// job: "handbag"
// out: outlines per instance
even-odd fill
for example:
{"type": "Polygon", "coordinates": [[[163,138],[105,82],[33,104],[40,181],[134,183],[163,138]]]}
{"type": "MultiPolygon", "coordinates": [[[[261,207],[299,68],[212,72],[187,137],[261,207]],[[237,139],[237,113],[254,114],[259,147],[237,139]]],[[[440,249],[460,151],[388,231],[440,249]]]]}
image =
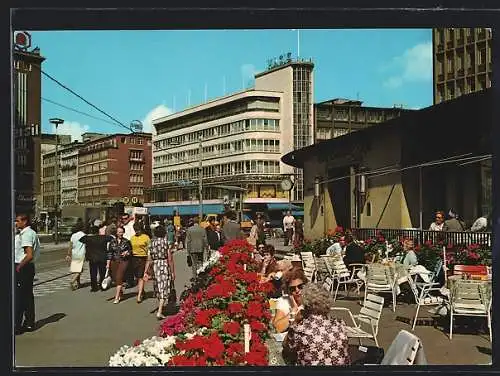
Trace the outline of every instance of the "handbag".
{"type": "Polygon", "coordinates": [[[109,268],[106,269],[106,274],[104,279],[103,280],[101,284],[102,289],[105,290],[109,289],[110,286],[111,288],[112,279],[109,272],[109,268]]]}

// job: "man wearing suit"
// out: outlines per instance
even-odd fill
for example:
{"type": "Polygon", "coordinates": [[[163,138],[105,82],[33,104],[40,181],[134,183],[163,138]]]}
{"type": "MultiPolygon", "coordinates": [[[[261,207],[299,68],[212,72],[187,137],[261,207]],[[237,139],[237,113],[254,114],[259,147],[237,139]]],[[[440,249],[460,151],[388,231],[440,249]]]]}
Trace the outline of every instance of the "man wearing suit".
{"type": "Polygon", "coordinates": [[[208,242],[210,249],[210,251],[217,251],[223,244],[222,234],[217,232],[216,229],[216,222],[214,217],[210,217],[208,220],[209,225],[206,229],[207,236],[208,242]]]}
{"type": "Polygon", "coordinates": [[[243,238],[240,226],[236,220],[236,213],[233,211],[228,211],[224,216],[224,225],[222,229],[222,234],[224,241],[228,241],[236,239],[241,239],[243,238]]]}
{"type": "Polygon", "coordinates": [[[206,230],[202,228],[199,224],[199,218],[193,218],[193,225],[187,230],[186,235],[186,249],[192,261],[193,278],[195,278],[197,274],[196,272],[203,262],[205,258],[204,255],[207,249],[208,243],[206,230]]]}

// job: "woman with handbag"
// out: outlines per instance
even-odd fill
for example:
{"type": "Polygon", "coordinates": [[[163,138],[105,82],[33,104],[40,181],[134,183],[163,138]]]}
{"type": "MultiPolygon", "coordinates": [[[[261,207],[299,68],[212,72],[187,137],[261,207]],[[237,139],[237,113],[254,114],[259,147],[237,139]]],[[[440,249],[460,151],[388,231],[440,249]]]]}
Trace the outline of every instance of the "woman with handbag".
{"type": "Polygon", "coordinates": [[[113,302],[115,304],[119,303],[123,292],[122,287],[125,273],[128,267],[130,256],[131,256],[132,248],[130,241],[125,238],[124,237],[125,230],[123,226],[118,226],[116,230],[116,238],[112,239],[108,245],[107,258],[107,267],[110,271],[116,285],[116,289],[115,298],[113,302]]]}
{"type": "Polygon", "coordinates": [[[170,294],[171,296],[173,282],[175,278],[174,264],[171,249],[168,241],[166,237],[166,231],[164,226],[160,225],[154,229],[154,237],[149,248],[148,257],[145,268],[146,272],[143,277],[146,281],[149,277],[147,271],[150,265],[152,264],[157,287],[158,310],[157,315],[158,320],[164,319],[163,310],[165,303],[170,301],[170,294]]]}

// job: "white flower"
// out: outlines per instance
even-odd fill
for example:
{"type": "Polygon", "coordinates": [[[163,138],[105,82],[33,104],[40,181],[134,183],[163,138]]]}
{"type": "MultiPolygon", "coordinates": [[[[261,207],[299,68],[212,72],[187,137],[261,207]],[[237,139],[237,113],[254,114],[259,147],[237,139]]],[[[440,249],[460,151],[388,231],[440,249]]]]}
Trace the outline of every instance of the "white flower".
{"type": "MultiPolygon", "coordinates": [[[[182,354],[182,351],[175,350],[175,344],[177,340],[175,336],[159,337],[155,336],[144,340],[137,346],[123,346],[114,354],[109,358],[109,367],[136,367],[145,366],[149,367],[154,366],[166,366],[174,354],[174,349],[176,353],[182,354]]],[[[200,329],[198,332],[185,334],[187,338],[191,339],[197,334],[201,333],[203,329],[200,329]]]]}

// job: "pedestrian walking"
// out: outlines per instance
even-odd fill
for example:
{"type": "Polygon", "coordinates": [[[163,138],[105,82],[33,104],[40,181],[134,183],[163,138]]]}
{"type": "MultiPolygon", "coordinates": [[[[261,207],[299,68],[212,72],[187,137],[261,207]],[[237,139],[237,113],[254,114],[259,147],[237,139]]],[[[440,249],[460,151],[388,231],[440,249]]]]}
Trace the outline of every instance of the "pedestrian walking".
{"type": "MultiPolygon", "coordinates": [[[[124,227],[125,231],[124,237],[130,241],[132,237],[135,233],[133,228],[134,222],[131,217],[128,213],[124,213],[121,217],[121,225],[124,227]]],[[[133,263],[129,261],[128,267],[125,274],[125,279],[126,283],[123,287],[134,287],[136,283],[134,276],[133,263]]]]}
{"type": "Polygon", "coordinates": [[[172,291],[172,285],[175,278],[175,273],[173,259],[170,245],[166,237],[166,230],[164,226],[160,225],[154,229],[154,237],[149,248],[148,255],[148,259],[146,263],[146,272],[143,278],[147,281],[150,277],[147,272],[152,264],[156,287],[158,303],[157,318],[160,320],[165,318],[163,312],[165,303],[168,303],[169,296],[172,291]]]}
{"type": "Polygon", "coordinates": [[[236,220],[236,213],[233,211],[229,211],[224,214],[224,224],[222,230],[223,238],[227,241],[243,238],[240,225],[236,220]]]}
{"type": "Polygon", "coordinates": [[[301,249],[304,243],[304,235],[303,224],[301,220],[296,220],[296,221],[294,225],[293,242],[293,248],[296,249],[301,249]]]}
{"type": "Polygon", "coordinates": [[[132,264],[134,275],[138,282],[137,297],[137,303],[141,303],[145,294],[144,285],[144,281],[143,277],[147,269],[145,269],[148,255],[149,248],[151,243],[151,239],[148,235],[144,233],[144,229],[140,223],[134,223],[134,230],[135,234],[131,237],[130,241],[132,246],[132,264]]]}
{"type": "Polygon", "coordinates": [[[107,268],[111,271],[111,275],[115,283],[116,287],[115,299],[112,303],[116,304],[120,302],[123,291],[123,284],[124,278],[132,253],[132,246],[130,241],[124,238],[125,229],[121,226],[116,227],[116,238],[114,238],[109,242],[107,254],[107,268]]]}
{"type": "MultiPolygon", "coordinates": [[[[207,238],[209,246],[210,253],[216,251],[222,246],[222,239],[221,234],[216,231],[216,222],[215,217],[210,217],[208,220],[208,225],[206,228],[207,238]]],[[[206,256],[207,260],[210,256],[210,254],[206,256]]]]}
{"type": "Polygon", "coordinates": [[[206,231],[199,224],[199,218],[193,218],[193,225],[187,230],[186,237],[186,247],[188,255],[191,259],[192,267],[193,278],[195,278],[197,274],[197,270],[203,262],[204,258],[204,254],[208,246],[208,241],[206,231]]]}
{"type": "Polygon", "coordinates": [[[283,219],[284,239],[284,246],[288,246],[292,241],[293,234],[295,222],[295,218],[292,215],[290,210],[289,209],[283,219]]]}
{"type": "Polygon", "coordinates": [[[102,281],[104,280],[106,272],[106,255],[108,242],[113,238],[105,235],[99,235],[99,230],[97,226],[92,226],[90,230],[90,235],[84,235],[78,240],[86,245],[85,259],[89,261],[90,276],[91,282],[91,292],[102,290],[102,281]]]}
{"type": "Polygon", "coordinates": [[[18,232],[15,237],[15,257],[14,261],[16,289],[15,290],[15,335],[20,334],[25,331],[33,331],[35,327],[35,306],[33,290],[33,284],[35,273],[35,263],[40,253],[40,242],[37,234],[30,226],[30,219],[28,215],[21,213],[16,216],[15,225],[18,232]]]}
{"type": "Polygon", "coordinates": [[[85,261],[86,245],[79,240],[86,235],[84,231],[84,225],[83,221],[78,221],[74,228],[70,239],[68,253],[66,259],[70,264],[70,271],[72,274],[72,278],[70,283],[70,287],[72,290],[76,290],[80,288],[81,282],[81,274],[82,274],[85,261]]]}

